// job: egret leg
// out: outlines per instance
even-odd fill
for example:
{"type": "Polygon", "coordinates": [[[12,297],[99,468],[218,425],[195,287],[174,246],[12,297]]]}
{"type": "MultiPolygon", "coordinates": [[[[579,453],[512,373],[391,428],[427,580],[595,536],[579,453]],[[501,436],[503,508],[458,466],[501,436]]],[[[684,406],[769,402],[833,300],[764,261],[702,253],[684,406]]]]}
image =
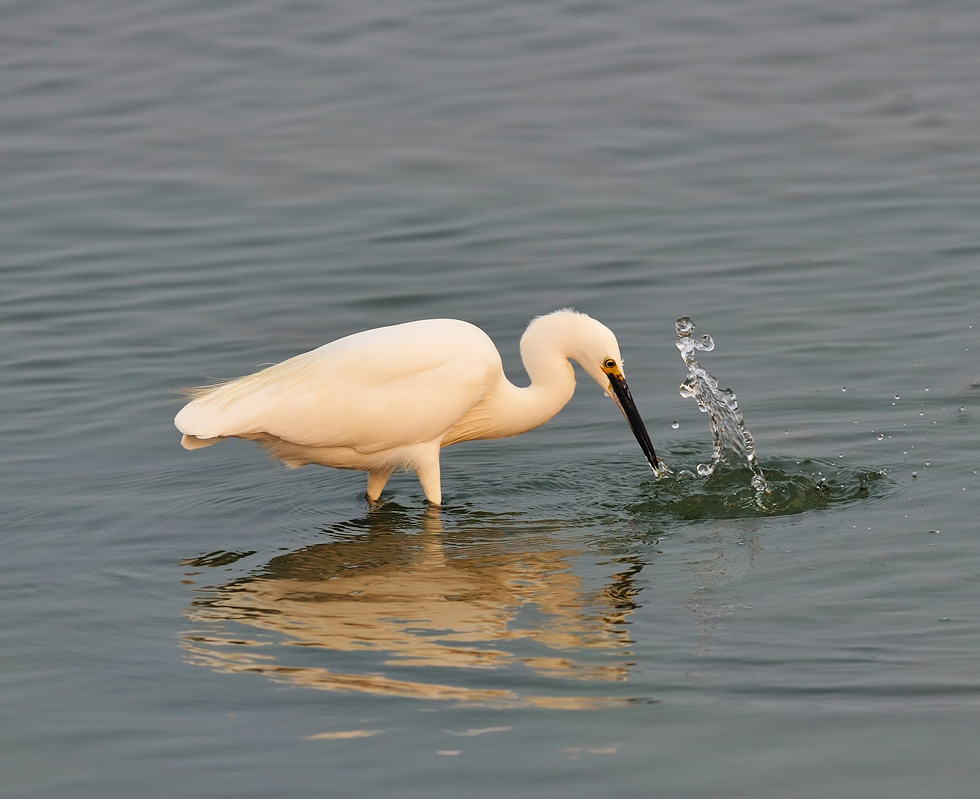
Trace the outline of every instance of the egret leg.
{"type": "Polygon", "coordinates": [[[367,497],[370,501],[375,502],[379,501],[381,493],[390,477],[392,473],[391,471],[371,471],[368,475],[368,484],[367,497]]]}
{"type": "Polygon", "coordinates": [[[431,456],[416,464],[415,469],[423,490],[429,502],[435,505],[442,505],[441,484],[441,476],[439,454],[439,450],[437,446],[431,456]]]}

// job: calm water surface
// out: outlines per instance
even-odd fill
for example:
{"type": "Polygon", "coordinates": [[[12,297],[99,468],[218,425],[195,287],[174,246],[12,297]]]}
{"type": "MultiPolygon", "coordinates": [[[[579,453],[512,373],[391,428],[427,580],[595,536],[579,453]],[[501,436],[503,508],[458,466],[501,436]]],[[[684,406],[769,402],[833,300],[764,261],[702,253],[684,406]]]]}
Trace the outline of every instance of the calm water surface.
{"type": "Polygon", "coordinates": [[[980,480],[977,469],[980,327],[980,11],[971,3],[524,3],[54,2],[6,2],[0,32],[0,408],[3,551],[0,567],[0,793],[8,797],[605,796],[976,796],[980,726],[980,480]],[[766,471],[818,488],[770,513],[744,507],[738,474],[679,484],[655,481],[617,411],[588,383],[551,424],[516,440],[467,444],[443,453],[444,511],[428,510],[413,475],[393,479],[384,508],[368,509],[361,474],[278,467],[242,441],[188,454],[170,422],[181,402],[170,389],[241,374],[363,328],[424,317],[465,317],[495,337],[511,378],[522,381],[516,342],[530,317],[569,304],[601,319],[619,334],[632,388],[658,450],[673,467],[692,469],[712,453],[707,419],[676,390],[686,372],[674,346],[674,319],[689,314],[719,345],[699,360],[736,393],[766,471]]]}

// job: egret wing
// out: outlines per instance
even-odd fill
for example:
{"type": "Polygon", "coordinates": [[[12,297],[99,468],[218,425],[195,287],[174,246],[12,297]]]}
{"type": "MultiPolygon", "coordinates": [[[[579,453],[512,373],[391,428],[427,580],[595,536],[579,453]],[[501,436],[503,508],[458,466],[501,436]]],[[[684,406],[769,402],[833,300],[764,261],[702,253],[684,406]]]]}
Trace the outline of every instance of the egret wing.
{"type": "Polygon", "coordinates": [[[318,447],[350,447],[366,452],[438,439],[480,399],[488,386],[502,374],[499,356],[490,339],[477,327],[453,320],[427,320],[368,331],[350,336],[250,375],[203,392],[177,415],[175,422],[181,431],[201,439],[266,433],[299,445],[318,447]]]}

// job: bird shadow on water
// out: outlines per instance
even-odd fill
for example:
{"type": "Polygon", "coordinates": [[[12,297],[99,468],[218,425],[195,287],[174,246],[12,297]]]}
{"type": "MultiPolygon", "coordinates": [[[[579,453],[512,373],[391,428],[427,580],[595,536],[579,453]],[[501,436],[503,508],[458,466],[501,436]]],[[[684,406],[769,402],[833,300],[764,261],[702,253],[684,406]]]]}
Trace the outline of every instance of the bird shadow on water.
{"type": "MultiPolygon", "coordinates": [[[[699,655],[712,651],[716,625],[730,612],[723,587],[746,576],[761,545],[759,522],[767,517],[827,509],[885,497],[893,483],[886,470],[867,470],[830,461],[765,459],[768,504],[762,504],[748,471],[719,469],[709,476],[646,478],[618,481],[595,479],[616,472],[608,462],[580,462],[577,469],[541,473],[549,499],[531,509],[520,490],[511,495],[518,512],[494,512],[463,503],[442,508],[406,507],[390,501],[353,518],[318,528],[314,542],[250,566],[254,552],[208,552],[181,561],[194,595],[184,614],[191,625],[179,637],[187,661],[225,674],[256,674],[297,688],[493,707],[596,708],[660,701],[631,680],[637,666],[635,613],[643,606],[640,595],[650,581],[642,573],[666,550],[679,554],[689,577],[683,579],[687,609],[695,611],[699,655]],[[687,523],[700,520],[731,520],[726,524],[691,528],[687,523]]],[[[671,463],[680,471],[681,452],[674,451],[671,463]]]]}
{"type": "MultiPolygon", "coordinates": [[[[582,541],[562,535],[561,523],[531,522],[516,515],[431,508],[418,512],[387,503],[356,519],[322,528],[328,540],[273,557],[267,563],[223,584],[198,585],[202,572],[191,573],[194,596],[184,615],[194,625],[180,636],[187,661],[225,673],[254,673],[295,687],[496,707],[532,706],[574,710],[650,701],[630,694],[623,688],[634,661],[627,618],[636,610],[637,576],[644,565],[634,558],[601,558],[602,580],[585,579],[579,562],[590,557],[582,541]],[[552,689],[546,693],[527,690],[544,682],[552,689]]],[[[183,561],[189,567],[225,566],[250,553],[210,553],[183,561]]]]}

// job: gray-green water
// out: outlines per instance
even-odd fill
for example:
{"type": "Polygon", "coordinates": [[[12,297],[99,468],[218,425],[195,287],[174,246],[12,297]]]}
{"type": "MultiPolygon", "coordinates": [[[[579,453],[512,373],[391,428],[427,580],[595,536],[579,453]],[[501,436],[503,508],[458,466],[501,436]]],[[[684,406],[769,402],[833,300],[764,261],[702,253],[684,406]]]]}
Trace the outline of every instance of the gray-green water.
{"type": "Polygon", "coordinates": [[[608,796],[974,797],[979,780],[980,694],[980,480],[977,469],[980,302],[980,12],[973,3],[431,3],[6,2],[0,27],[0,477],[3,527],[0,582],[0,793],[9,797],[608,796]],[[588,381],[556,420],[523,438],[450,447],[443,455],[444,512],[428,511],[413,475],[393,478],[384,508],[367,508],[362,474],[282,469],[242,441],[188,454],[170,422],[181,401],[169,389],[244,373],[360,329],[416,318],[454,316],[480,324],[497,340],[512,379],[522,379],[516,343],[530,317],[567,304],[599,318],[619,334],[632,390],[659,452],[678,471],[710,460],[713,442],[704,416],[677,392],[686,371],[674,348],[674,319],[687,314],[723,344],[704,364],[736,392],[767,477],[783,487],[779,513],[762,512],[745,473],[667,482],[653,477],[616,409],[588,381]]]}

